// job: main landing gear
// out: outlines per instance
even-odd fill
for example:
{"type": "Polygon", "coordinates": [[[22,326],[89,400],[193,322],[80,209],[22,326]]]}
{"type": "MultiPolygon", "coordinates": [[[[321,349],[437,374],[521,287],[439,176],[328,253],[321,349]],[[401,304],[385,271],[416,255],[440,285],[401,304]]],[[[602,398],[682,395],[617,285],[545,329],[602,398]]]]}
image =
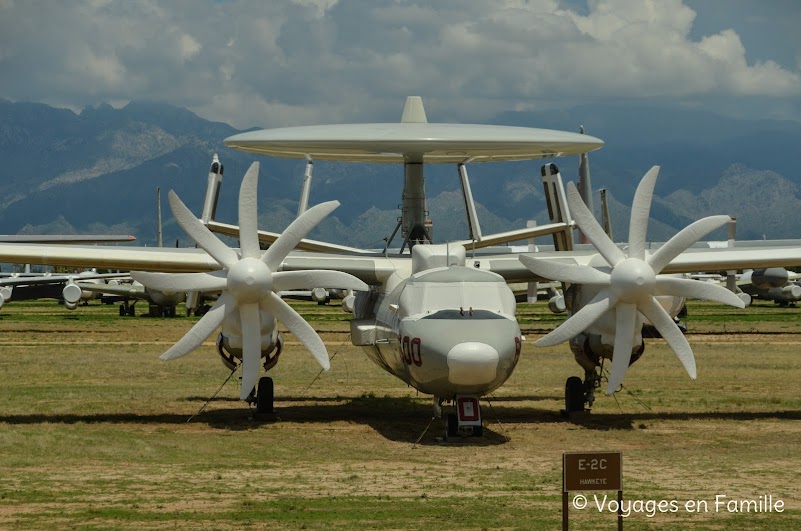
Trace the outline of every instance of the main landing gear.
{"type": "Polygon", "coordinates": [[[136,300],[132,305],[127,299],[120,304],[119,309],[119,316],[123,317],[126,316],[135,317],[136,313],[135,308],[135,304],[136,300]]]}
{"type": "MultiPolygon", "coordinates": [[[[459,437],[479,437],[483,436],[483,427],[480,408],[479,397],[476,395],[456,395],[454,402],[454,406],[455,412],[447,414],[445,418],[445,436],[443,440],[447,441],[459,437]]],[[[441,410],[444,399],[436,398],[434,400],[435,416],[441,416],[441,410]]]]}
{"type": "Polygon", "coordinates": [[[568,414],[587,411],[591,408],[595,398],[595,390],[601,386],[600,367],[594,369],[585,371],[585,378],[583,382],[580,377],[572,376],[567,379],[565,386],[565,413],[568,414]]]}

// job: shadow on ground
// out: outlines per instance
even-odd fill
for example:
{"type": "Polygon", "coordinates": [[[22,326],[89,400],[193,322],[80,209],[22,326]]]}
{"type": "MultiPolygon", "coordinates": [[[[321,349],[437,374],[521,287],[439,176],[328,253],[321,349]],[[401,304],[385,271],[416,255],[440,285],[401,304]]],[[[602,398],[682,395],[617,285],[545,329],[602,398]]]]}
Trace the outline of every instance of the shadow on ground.
{"type": "MultiPolygon", "coordinates": [[[[368,425],[384,437],[392,441],[425,444],[440,444],[444,429],[443,419],[432,419],[432,408],[428,399],[408,397],[322,397],[307,396],[303,397],[286,397],[276,401],[276,413],[272,415],[259,415],[238,400],[223,397],[210,401],[214,405],[195,415],[191,422],[195,424],[204,424],[213,429],[235,431],[255,430],[277,423],[324,423],[345,422],[368,425]]],[[[568,417],[557,411],[523,405],[524,400],[535,401],[543,397],[495,398],[489,403],[482,401],[482,412],[485,426],[483,438],[456,438],[457,442],[480,446],[504,444],[508,441],[503,428],[504,424],[572,424],[587,429],[606,431],[640,429],[649,421],[735,420],[744,421],[767,419],[801,420],[801,411],[789,410],[758,412],[670,412],[666,413],[644,412],[630,414],[616,413],[584,413],[568,417]]],[[[0,424],[19,425],[51,423],[56,424],[143,424],[182,425],[187,423],[190,414],[165,412],[150,414],[123,413],[79,414],[68,413],[0,415],[0,424]]],[[[200,397],[188,397],[182,400],[197,403],[199,409],[207,400],[200,397]]]]}

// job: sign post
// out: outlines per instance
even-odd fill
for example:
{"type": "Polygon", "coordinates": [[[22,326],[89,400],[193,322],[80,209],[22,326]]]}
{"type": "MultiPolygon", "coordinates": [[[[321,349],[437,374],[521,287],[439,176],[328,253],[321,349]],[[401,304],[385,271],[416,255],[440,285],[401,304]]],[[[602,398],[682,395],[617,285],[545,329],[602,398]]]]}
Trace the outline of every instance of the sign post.
{"type": "Polygon", "coordinates": [[[569,492],[578,490],[583,491],[618,491],[618,530],[622,531],[623,527],[622,496],[622,453],[618,451],[608,451],[606,452],[563,452],[563,489],[562,512],[562,527],[564,531],[568,531],[569,492]]]}

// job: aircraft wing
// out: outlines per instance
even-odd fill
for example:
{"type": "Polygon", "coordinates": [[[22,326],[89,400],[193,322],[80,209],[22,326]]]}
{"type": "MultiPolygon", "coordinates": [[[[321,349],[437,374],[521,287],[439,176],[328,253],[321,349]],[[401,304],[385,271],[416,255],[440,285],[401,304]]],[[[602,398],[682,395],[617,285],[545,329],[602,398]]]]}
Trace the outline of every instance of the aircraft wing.
{"type": "Polygon", "coordinates": [[[136,299],[148,299],[148,297],[143,286],[131,284],[123,285],[93,284],[82,285],[80,286],[82,290],[103,294],[115,295],[117,296],[136,299]]]}
{"type": "MultiPolygon", "coordinates": [[[[0,244],[0,262],[40,264],[45,265],[61,265],[75,267],[100,267],[112,269],[159,272],[198,272],[220,270],[219,264],[203,250],[191,248],[112,247],[86,246],[0,244]]],[[[410,272],[412,263],[408,257],[400,258],[377,256],[313,253],[294,251],[283,262],[281,269],[287,271],[299,271],[317,269],[342,271],[353,275],[369,284],[379,284],[400,270],[410,272]]]]}
{"type": "Polygon", "coordinates": [[[53,243],[68,244],[93,243],[131,242],[136,240],[135,236],[131,235],[110,235],[0,235],[0,242],[9,243],[35,243],[44,244],[53,243]]]}
{"type": "Polygon", "coordinates": [[[118,279],[130,276],[126,273],[114,273],[81,275],[77,274],[56,274],[29,276],[19,276],[0,279],[0,286],[16,286],[29,285],[48,284],[65,283],[71,281],[78,283],[89,280],[104,279],[118,279]]]}
{"type": "MultiPolygon", "coordinates": [[[[758,247],[712,248],[692,248],[685,251],[673,260],[662,272],[666,274],[737,270],[770,267],[786,267],[801,266],[801,246],[763,245],[758,247]]],[[[468,265],[492,271],[501,275],[508,282],[522,282],[548,280],[538,276],[527,269],[515,254],[468,258],[468,265]]],[[[546,251],[530,254],[539,259],[560,262],[573,265],[590,265],[590,261],[598,252],[589,250],[577,251],[546,251]]]]}
{"type": "Polygon", "coordinates": [[[83,246],[73,245],[11,244],[0,244],[0,262],[25,263],[47,265],[58,265],[76,267],[92,267],[125,270],[134,270],[164,272],[188,272],[209,271],[221,269],[218,263],[203,250],[191,248],[122,247],[83,246]]]}
{"type": "MultiPolygon", "coordinates": [[[[221,266],[203,250],[190,248],[175,249],[169,248],[0,244],[0,262],[24,263],[81,267],[102,267],[114,269],[165,272],[193,272],[219,270],[221,266]]],[[[705,271],[739,270],[752,268],[801,266],[801,246],[772,246],[762,245],[758,247],[714,248],[692,248],[679,255],[664,269],[662,273],[687,273],[705,271]]],[[[407,257],[355,255],[294,251],[283,261],[281,269],[285,271],[300,271],[317,269],[342,271],[351,274],[368,284],[382,284],[394,274],[404,278],[411,273],[411,260],[407,257]]],[[[479,256],[467,259],[467,266],[488,270],[499,274],[508,282],[523,282],[547,280],[532,273],[519,260],[517,254],[479,256]]],[[[597,253],[592,250],[546,251],[533,254],[536,258],[578,265],[589,265],[590,261],[597,253]]]]}

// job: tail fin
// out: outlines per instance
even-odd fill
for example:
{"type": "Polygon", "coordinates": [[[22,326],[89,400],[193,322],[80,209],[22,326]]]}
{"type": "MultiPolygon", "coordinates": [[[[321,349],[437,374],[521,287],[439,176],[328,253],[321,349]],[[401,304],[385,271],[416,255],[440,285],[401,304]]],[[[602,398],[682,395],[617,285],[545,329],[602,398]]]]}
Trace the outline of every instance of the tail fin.
{"type": "MultiPolygon", "coordinates": [[[[200,220],[207,225],[209,221],[214,220],[216,216],[216,212],[224,169],[220,162],[217,154],[215,153],[209,170],[206,194],[204,200],[203,209],[200,220]]],[[[188,292],[186,296],[185,304],[187,315],[189,315],[197,312],[201,303],[200,293],[196,292],[188,292]]],[[[178,242],[176,239],[176,247],[178,247],[178,242]]]]}
{"type": "MultiPolygon", "coordinates": [[[[593,194],[591,182],[588,155],[587,153],[581,153],[579,156],[579,167],[578,172],[579,176],[578,185],[578,190],[585,204],[590,211],[594,213],[593,202],[593,194]]],[[[585,244],[590,242],[579,229],[579,243],[585,244]]],[[[583,124],[579,129],[580,134],[584,134],[583,124]]]]}
{"type": "Polygon", "coordinates": [[[215,218],[220,189],[223,176],[223,166],[220,162],[217,154],[215,152],[210,168],[208,178],[207,187],[201,219],[204,225],[215,218]]]}
{"type": "Polygon", "coordinates": [[[573,250],[573,246],[572,221],[567,203],[566,196],[561,176],[558,168],[555,164],[551,163],[542,166],[541,171],[545,194],[546,202],[551,223],[565,223],[569,226],[568,230],[557,232],[553,234],[555,248],[559,251],[564,250],[573,250]]]}

